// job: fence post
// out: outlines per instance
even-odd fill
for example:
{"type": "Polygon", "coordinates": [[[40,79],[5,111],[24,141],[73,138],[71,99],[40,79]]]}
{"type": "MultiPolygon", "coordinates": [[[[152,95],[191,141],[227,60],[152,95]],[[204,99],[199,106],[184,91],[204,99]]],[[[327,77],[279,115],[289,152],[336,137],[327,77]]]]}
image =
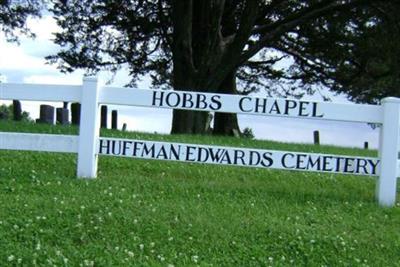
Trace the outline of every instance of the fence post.
{"type": "Polygon", "coordinates": [[[382,100],[383,110],[383,121],[380,135],[380,149],[379,154],[381,163],[380,175],[377,184],[376,196],[380,205],[383,206],[394,206],[396,199],[396,188],[398,172],[398,157],[400,133],[400,99],[398,98],[389,97],[382,100]]]}
{"type": "Polygon", "coordinates": [[[99,89],[97,82],[97,78],[93,77],[85,77],[83,80],[81,100],[81,121],[79,129],[78,159],[77,176],[85,178],[95,178],[97,175],[97,147],[99,135],[99,105],[98,101],[99,89]]]}

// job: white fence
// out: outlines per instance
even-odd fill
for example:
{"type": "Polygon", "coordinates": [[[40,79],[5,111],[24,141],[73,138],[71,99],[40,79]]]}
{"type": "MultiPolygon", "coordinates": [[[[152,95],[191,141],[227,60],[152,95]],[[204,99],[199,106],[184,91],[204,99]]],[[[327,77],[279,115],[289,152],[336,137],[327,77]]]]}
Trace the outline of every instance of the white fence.
{"type": "Polygon", "coordinates": [[[376,196],[380,205],[391,206],[395,204],[397,180],[400,172],[400,162],[398,158],[400,131],[400,98],[384,98],[381,105],[342,104],[281,99],[205,93],[134,89],[99,86],[95,78],[84,78],[82,86],[71,86],[0,83],[0,100],[9,100],[64,101],[81,103],[81,120],[79,136],[0,132],[0,149],[78,153],[77,177],[95,178],[97,173],[97,158],[98,154],[127,157],[242,166],[279,169],[377,176],[376,196]],[[311,119],[374,123],[382,125],[380,135],[379,158],[372,158],[254,149],[222,147],[201,145],[105,138],[99,138],[99,104],[109,104],[176,109],[186,109],[204,111],[250,114],[264,116],[275,116],[311,119]]]}

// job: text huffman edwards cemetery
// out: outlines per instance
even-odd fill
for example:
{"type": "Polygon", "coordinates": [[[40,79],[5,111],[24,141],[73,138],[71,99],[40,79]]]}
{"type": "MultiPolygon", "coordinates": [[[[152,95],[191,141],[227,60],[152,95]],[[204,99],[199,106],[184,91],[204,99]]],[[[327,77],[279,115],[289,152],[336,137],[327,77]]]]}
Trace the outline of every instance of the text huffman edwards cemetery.
{"type": "Polygon", "coordinates": [[[317,171],[336,173],[342,173],[368,175],[377,175],[379,172],[379,160],[368,158],[305,153],[278,151],[241,148],[234,148],[174,143],[118,139],[100,138],[98,154],[137,158],[165,160],[200,163],[205,163],[253,167],[296,170],[317,171]]]}
{"type": "MultiPolygon", "coordinates": [[[[232,112],[248,113],[283,116],[309,117],[314,118],[320,118],[324,117],[324,113],[320,113],[318,103],[314,102],[302,101],[286,99],[260,98],[243,96],[235,99],[237,101],[230,101],[232,112]]],[[[217,111],[223,109],[224,103],[229,103],[229,101],[223,101],[223,97],[228,97],[230,96],[185,92],[163,91],[153,91],[152,100],[151,106],[157,107],[191,109],[217,111]]]]}

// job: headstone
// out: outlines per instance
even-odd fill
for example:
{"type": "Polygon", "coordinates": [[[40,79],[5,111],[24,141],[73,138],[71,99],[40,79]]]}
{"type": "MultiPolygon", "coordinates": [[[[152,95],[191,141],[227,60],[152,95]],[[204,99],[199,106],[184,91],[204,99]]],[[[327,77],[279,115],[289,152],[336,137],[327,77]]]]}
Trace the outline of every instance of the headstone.
{"type": "Polygon", "coordinates": [[[112,126],[111,128],[113,129],[117,129],[118,121],[118,115],[117,110],[112,110],[112,123],[111,127],[112,126]]]}
{"type": "Polygon", "coordinates": [[[314,142],[314,144],[319,145],[320,143],[320,138],[319,131],[317,130],[313,132],[314,142]]]}
{"type": "Polygon", "coordinates": [[[54,107],[49,105],[40,105],[40,117],[36,122],[51,124],[54,124],[54,107]]]}
{"type": "Polygon", "coordinates": [[[240,136],[240,132],[236,129],[232,129],[232,135],[235,137],[239,138],[240,136]]]}
{"type": "Polygon", "coordinates": [[[22,110],[20,101],[16,100],[13,100],[13,118],[15,121],[19,121],[22,120],[22,110]]]}
{"type": "Polygon", "coordinates": [[[369,147],[369,143],[368,142],[364,142],[364,149],[368,149],[369,147]]]}
{"type": "Polygon", "coordinates": [[[71,106],[71,123],[77,125],[81,124],[80,123],[80,113],[81,107],[80,103],[72,103],[71,106]]]}
{"type": "Polygon", "coordinates": [[[101,128],[107,128],[107,107],[108,106],[105,105],[101,106],[101,128]]]}
{"type": "Polygon", "coordinates": [[[212,122],[213,116],[211,113],[209,113],[207,119],[205,127],[205,132],[208,133],[212,133],[211,120],[212,122]]]}
{"type": "Polygon", "coordinates": [[[62,125],[67,125],[69,122],[69,110],[66,108],[57,108],[56,111],[56,122],[62,125]]]}

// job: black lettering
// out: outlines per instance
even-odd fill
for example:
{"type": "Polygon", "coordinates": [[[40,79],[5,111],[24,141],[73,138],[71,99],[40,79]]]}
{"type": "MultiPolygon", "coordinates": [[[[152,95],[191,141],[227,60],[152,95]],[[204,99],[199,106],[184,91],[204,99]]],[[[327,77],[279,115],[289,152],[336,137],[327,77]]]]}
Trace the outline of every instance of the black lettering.
{"type": "Polygon", "coordinates": [[[121,153],[121,141],[118,141],[118,142],[114,140],[112,140],[112,142],[111,151],[113,155],[120,155],[121,153]],[[118,145],[115,144],[119,143],[118,144],[118,145]]]}
{"type": "Polygon", "coordinates": [[[354,171],[354,169],[351,169],[349,168],[354,166],[354,163],[355,159],[353,158],[345,158],[344,163],[344,170],[342,170],[346,173],[353,173],[354,171]]]}
{"type": "Polygon", "coordinates": [[[154,106],[163,106],[163,104],[164,92],[162,91],[153,91],[153,95],[152,104],[154,106]],[[158,100],[158,104],[157,102],[158,100]]]}
{"type": "Polygon", "coordinates": [[[195,158],[194,157],[190,158],[190,157],[194,155],[194,151],[191,151],[196,149],[196,147],[191,146],[187,146],[186,149],[186,159],[184,160],[189,161],[195,161],[195,158]]]}
{"type": "Polygon", "coordinates": [[[126,156],[127,154],[127,150],[130,148],[127,146],[133,143],[130,141],[123,141],[123,144],[122,155],[126,156]]]}
{"type": "Polygon", "coordinates": [[[356,169],[355,173],[364,174],[369,174],[367,169],[368,161],[364,159],[356,159],[356,166],[355,170],[356,169]],[[360,169],[363,169],[363,171],[362,173],[360,169]]]}
{"type": "Polygon", "coordinates": [[[269,114],[275,114],[280,115],[281,113],[279,108],[278,101],[275,100],[271,107],[270,112],[269,110],[269,114]]]}
{"type": "Polygon", "coordinates": [[[288,156],[292,158],[296,157],[295,156],[295,155],[291,153],[287,153],[283,155],[281,161],[283,167],[288,169],[292,169],[296,166],[288,166],[286,160],[288,156]]]}
{"type": "Polygon", "coordinates": [[[139,149],[138,145],[141,145],[139,146],[143,145],[143,142],[134,142],[133,145],[133,151],[132,156],[135,157],[137,156],[137,153],[139,149]]]}
{"type": "Polygon", "coordinates": [[[229,154],[227,150],[224,150],[224,152],[221,159],[219,163],[221,163],[232,164],[229,154]]]}
{"type": "Polygon", "coordinates": [[[316,166],[316,170],[319,171],[321,170],[321,157],[316,157],[316,158],[314,161],[312,156],[309,156],[307,167],[307,169],[315,170],[314,169],[316,166]]]}
{"type": "Polygon", "coordinates": [[[374,160],[368,159],[368,161],[371,166],[371,173],[369,174],[374,175],[378,174],[377,173],[377,167],[380,162],[378,159],[375,163],[374,160]]]}
{"type": "Polygon", "coordinates": [[[164,146],[162,145],[158,152],[158,153],[156,157],[158,159],[169,159],[167,155],[167,153],[164,146]]]}
{"type": "Polygon", "coordinates": [[[203,94],[197,94],[196,99],[197,100],[196,103],[196,108],[199,109],[206,109],[207,107],[206,96],[203,94]]]}
{"type": "Polygon", "coordinates": [[[261,161],[261,165],[265,167],[269,167],[273,165],[272,153],[270,152],[266,152],[261,156],[263,156],[261,161]]]}
{"type": "Polygon", "coordinates": [[[336,166],[335,171],[338,172],[340,171],[342,166],[341,165],[341,161],[345,159],[341,157],[337,157],[336,160],[336,166]]]}
{"type": "Polygon", "coordinates": [[[333,158],[330,156],[324,156],[323,159],[323,171],[325,171],[329,172],[333,171],[332,167],[329,166],[331,162],[329,161],[333,158]]]}
{"type": "Polygon", "coordinates": [[[318,109],[317,111],[318,105],[319,104],[315,102],[313,103],[312,104],[312,117],[322,117],[325,115],[323,114],[318,114],[318,109]]]}
{"type": "Polygon", "coordinates": [[[305,158],[308,156],[305,154],[297,154],[296,165],[296,169],[304,169],[302,170],[306,169],[306,166],[302,167],[304,166],[300,165],[305,163],[305,158]]]}
{"type": "Polygon", "coordinates": [[[188,93],[184,93],[183,96],[183,108],[193,108],[194,104],[192,100],[192,95],[188,93]]]}
{"type": "Polygon", "coordinates": [[[245,167],[246,164],[244,160],[245,153],[243,152],[245,151],[239,150],[234,150],[234,164],[237,165],[238,165],[238,164],[239,159],[241,161],[241,165],[244,165],[245,167]]]}
{"type": "Polygon", "coordinates": [[[110,153],[110,140],[106,140],[100,139],[99,154],[105,154],[109,155],[110,153]],[[106,149],[106,153],[103,153],[103,149],[106,149]],[[103,144],[106,143],[106,145],[103,144]]]}
{"type": "Polygon", "coordinates": [[[243,104],[244,101],[247,100],[251,101],[252,99],[249,97],[242,97],[239,101],[239,109],[243,112],[250,112],[252,111],[251,107],[250,109],[244,109],[243,104]]]}
{"type": "Polygon", "coordinates": [[[142,153],[141,157],[148,157],[150,154],[150,158],[154,158],[155,156],[155,145],[153,144],[149,147],[147,147],[146,143],[143,143],[144,146],[143,147],[142,153]]]}
{"type": "Polygon", "coordinates": [[[261,157],[259,153],[260,152],[254,151],[250,151],[249,160],[249,166],[255,166],[259,165],[261,161],[261,157]]]}
{"type": "Polygon", "coordinates": [[[265,98],[256,98],[255,111],[255,112],[260,113],[260,112],[265,113],[266,113],[266,111],[267,99],[265,98]]]}
{"type": "Polygon", "coordinates": [[[177,107],[180,103],[181,101],[180,96],[179,94],[174,92],[170,92],[170,94],[169,92],[166,98],[166,104],[170,107],[177,107]]]}
{"type": "Polygon", "coordinates": [[[198,147],[198,154],[197,161],[202,162],[207,162],[207,161],[209,157],[209,153],[208,149],[202,147],[198,147]]]}
{"type": "Polygon", "coordinates": [[[291,100],[286,100],[285,110],[284,115],[289,115],[289,111],[292,109],[295,109],[297,106],[297,101],[291,100]]]}
{"type": "Polygon", "coordinates": [[[212,160],[212,162],[219,162],[225,150],[226,149],[217,149],[216,154],[212,148],[209,148],[210,155],[212,160]]]}
{"type": "Polygon", "coordinates": [[[220,100],[220,96],[218,95],[213,95],[211,98],[210,110],[211,109],[215,111],[218,110],[222,107],[222,104],[220,100]]]}
{"type": "Polygon", "coordinates": [[[179,145],[177,146],[177,150],[174,145],[170,144],[170,153],[169,158],[172,159],[173,159],[173,156],[175,160],[179,160],[180,159],[179,154],[180,156],[180,152],[181,146],[179,145]]]}
{"type": "Polygon", "coordinates": [[[310,116],[309,115],[309,113],[306,113],[307,109],[307,108],[310,103],[305,101],[300,101],[299,104],[299,111],[298,115],[304,117],[310,116]]]}

